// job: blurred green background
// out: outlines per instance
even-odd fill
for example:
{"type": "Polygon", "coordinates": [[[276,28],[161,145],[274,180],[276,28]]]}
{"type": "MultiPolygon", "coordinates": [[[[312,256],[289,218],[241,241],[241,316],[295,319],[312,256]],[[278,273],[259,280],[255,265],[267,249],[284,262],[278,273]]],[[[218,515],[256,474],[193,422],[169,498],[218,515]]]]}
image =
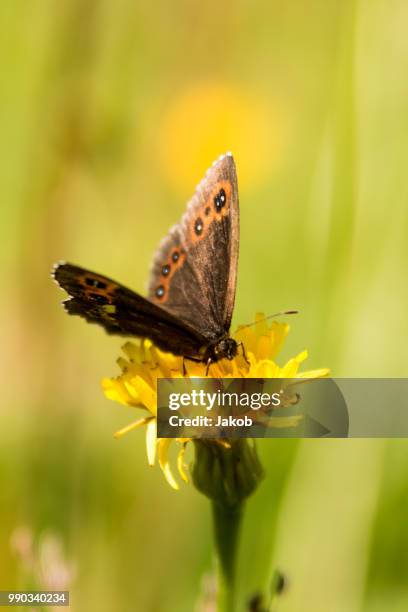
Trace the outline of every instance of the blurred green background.
{"type": "MultiPolygon", "coordinates": [[[[302,314],[290,320],[291,334],[279,362],[306,347],[309,351],[308,368],[329,366],[335,376],[397,377],[406,375],[407,250],[408,6],[403,0],[313,0],[284,3],[273,0],[148,2],[144,0],[44,0],[32,3],[4,0],[0,5],[1,112],[0,169],[2,292],[2,387],[0,469],[0,589],[13,589],[70,582],[72,610],[179,612],[204,611],[196,603],[212,565],[210,512],[207,501],[189,485],[174,493],[157,468],[147,468],[143,432],[136,431],[116,442],[111,434],[135,418],[135,412],[107,401],[101,391],[100,378],[116,374],[121,341],[64,314],[59,304],[62,295],[48,277],[52,263],[62,258],[112,276],[143,292],[151,256],[168,227],[178,220],[195,186],[213,160],[228,149],[235,154],[240,188],[241,236],[239,279],[234,325],[252,321],[255,313],[298,307],[302,314]]],[[[259,445],[267,477],[247,507],[238,574],[242,601],[267,584],[276,566],[288,574],[290,585],[278,612],[396,612],[408,610],[408,535],[406,527],[408,496],[408,442],[395,440],[267,441],[259,445]]]]}

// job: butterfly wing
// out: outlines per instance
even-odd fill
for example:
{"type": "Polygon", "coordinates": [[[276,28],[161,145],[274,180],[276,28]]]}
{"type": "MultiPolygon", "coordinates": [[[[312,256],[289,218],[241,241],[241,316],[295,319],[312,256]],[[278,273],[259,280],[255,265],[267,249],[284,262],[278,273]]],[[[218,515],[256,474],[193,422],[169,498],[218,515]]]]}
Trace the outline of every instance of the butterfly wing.
{"type": "Polygon", "coordinates": [[[53,276],[58,285],[69,293],[69,298],[62,303],[69,314],[81,316],[89,322],[99,324],[110,334],[125,336],[135,336],[149,338],[161,349],[177,355],[190,356],[198,356],[206,341],[199,333],[167,311],[129,289],[109,278],[68,263],[60,263],[55,266],[53,276]]]}
{"type": "Polygon", "coordinates": [[[160,245],[154,259],[149,284],[149,296],[150,300],[194,328],[210,340],[218,338],[229,330],[234,305],[236,285],[239,241],[239,214],[237,181],[235,165],[232,155],[227,154],[215,162],[197,188],[179,225],[174,226],[160,245]]]}

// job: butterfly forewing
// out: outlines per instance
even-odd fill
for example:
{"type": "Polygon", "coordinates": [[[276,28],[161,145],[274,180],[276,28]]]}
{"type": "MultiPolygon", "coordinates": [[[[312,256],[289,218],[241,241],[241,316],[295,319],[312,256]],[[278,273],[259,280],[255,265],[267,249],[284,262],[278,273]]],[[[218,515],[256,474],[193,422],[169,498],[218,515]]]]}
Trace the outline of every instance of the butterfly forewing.
{"type": "Polygon", "coordinates": [[[149,296],[152,301],[191,326],[208,339],[213,340],[228,332],[230,326],[235,297],[239,239],[239,213],[237,179],[233,155],[227,154],[215,162],[197,188],[179,225],[174,226],[160,245],[154,259],[149,286],[149,296]]]}

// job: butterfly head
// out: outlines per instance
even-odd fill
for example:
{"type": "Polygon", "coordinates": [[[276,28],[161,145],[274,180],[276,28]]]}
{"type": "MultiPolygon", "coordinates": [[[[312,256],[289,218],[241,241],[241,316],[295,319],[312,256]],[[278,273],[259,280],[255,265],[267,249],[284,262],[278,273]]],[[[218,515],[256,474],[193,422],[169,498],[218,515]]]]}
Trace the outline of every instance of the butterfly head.
{"type": "Polygon", "coordinates": [[[236,341],[232,338],[228,337],[224,337],[218,341],[213,350],[215,359],[213,360],[219,360],[225,358],[232,360],[237,354],[238,349],[238,345],[236,341]]]}

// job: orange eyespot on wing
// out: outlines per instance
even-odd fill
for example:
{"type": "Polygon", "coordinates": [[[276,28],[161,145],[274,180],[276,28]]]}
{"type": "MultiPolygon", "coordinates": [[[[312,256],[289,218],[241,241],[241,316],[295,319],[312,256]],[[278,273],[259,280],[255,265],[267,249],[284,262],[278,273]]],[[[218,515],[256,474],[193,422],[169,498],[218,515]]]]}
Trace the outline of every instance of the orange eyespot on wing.
{"type": "Polygon", "coordinates": [[[97,274],[73,264],[62,262],[54,267],[53,276],[57,284],[70,295],[62,304],[68,314],[80,316],[90,323],[94,323],[104,328],[107,333],[123,336],[134,336],[144,338],[149,338],[162,350],[178,355],[200,355],[206,339],[193,328],[189,327],[162,308],[128,288],[107,277],[97,274]]]}
{"type": "Polygon", "coordinates": [[[227,180],[220,180],[214,187],[205,201],[199,206],[195,207],[194,213],[191,217],[190,224],[188,228],[188,239],[193,245],[205,238],[212,223],[221,222],[223,218],[227,216],[230,212],[231,194],[231,183],[227,180]]]}
{"type": "Polygon", "coordinates": [[[173,277],[177,270],[181,268],[186,258],[186,251],[180,246],[171,248],[166,258],[164,256],[163,260],[157,281],[157,285],[154,291],[154,298],[159,303],[164,303],[168,299],[169,289],[172,277],[173,277]]]}
{"type": "Polygon", "coordinates": [[[82,287],[84,295],[89,299],[94,300],[100,304],[112,304],[116,292],[118,288],[118,284],[111,281],[105,277],[94,273],[87,272],[87,274],[79,275],[77,279],[79,285],[82,287]]]}

